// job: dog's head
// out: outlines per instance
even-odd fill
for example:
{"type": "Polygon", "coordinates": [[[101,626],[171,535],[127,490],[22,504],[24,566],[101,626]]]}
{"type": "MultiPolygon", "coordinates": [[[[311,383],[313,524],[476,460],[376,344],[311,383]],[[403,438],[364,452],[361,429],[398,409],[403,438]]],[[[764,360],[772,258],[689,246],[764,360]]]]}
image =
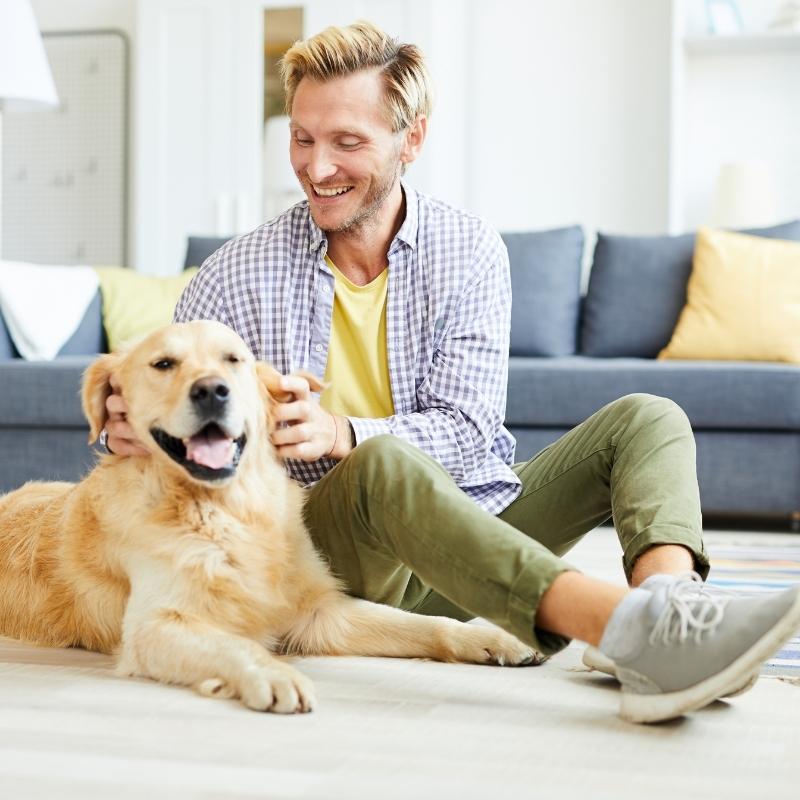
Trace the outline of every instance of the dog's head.
{"type": "Polygon", "coordinates": [[[268,448],[269,407],[277,400],[285,400],[279,389],[280,374],[268,365],[255,360],[247,346],[235,332],[221,323],[210,321],[197,321],[167,326],[153,333],[129,350],[101,356],[86,370],[83,383],[83,407],[90,424],[90,441],[94,441],[107,420],[106,400],[112,390],[112,379],[129,407],[127,418],[137,437],[156,457],[163,459],[194,481],[209,485],[225,485],[235,476],[250,441],[268,448]]]}

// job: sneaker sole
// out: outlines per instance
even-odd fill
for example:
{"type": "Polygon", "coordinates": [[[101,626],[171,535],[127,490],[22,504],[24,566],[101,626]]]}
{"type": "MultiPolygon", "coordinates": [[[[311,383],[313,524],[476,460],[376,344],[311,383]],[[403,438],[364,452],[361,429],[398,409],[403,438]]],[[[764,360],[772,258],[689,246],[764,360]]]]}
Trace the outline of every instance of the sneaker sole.
{"type": "MultiPolygon", "coordinates": [[[[582,663],[589,668],[615,678],[617,678],[616,671],[616,666],[613,661],[600,652],[597,648],[587,647],[583,654],[582,663]]],[[[753,674],[748,676],[742,681],[741,685],[733,687],[730,691],[719,697],[723,698],[731,698],[739,696],[750,690],[755,684],[760,676],[760,668],[753,674]]]]}
{"type": "Polygon", "coordinates": [[[757,677],[761,664],[782,646],[795,632],[800,625],[800,593],[798,593],[793,604],[779,621],[746,652],[720,672],[684,690],[660,694],[638,694],[622,690],[620,713],[622,719],[636,723],[651,723],[677,718],[690,711],[696,710],[731,692],[741,693],[746,690],[742,682],[743,676],[747,676],[747,682],[757,677]]]}

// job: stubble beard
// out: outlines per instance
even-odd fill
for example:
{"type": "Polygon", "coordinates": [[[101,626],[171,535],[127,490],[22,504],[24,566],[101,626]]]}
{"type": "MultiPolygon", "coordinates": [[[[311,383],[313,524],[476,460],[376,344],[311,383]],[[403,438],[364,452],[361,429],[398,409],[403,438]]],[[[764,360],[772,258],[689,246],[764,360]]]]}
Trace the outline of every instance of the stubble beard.
{"type": "Polygon", "coordinates": [[[321,230],[327,233],[344,233],[348,235],[355,235],[370,227],[371,223],[375,222],[378,214],[392,190],[401,173],[401,163],[398,159],[382,174],[377,182],[371,186],[360,206],[355,211],[352,216],[335,226],[325,225],[323,221],[315,220],[321,230]]]}

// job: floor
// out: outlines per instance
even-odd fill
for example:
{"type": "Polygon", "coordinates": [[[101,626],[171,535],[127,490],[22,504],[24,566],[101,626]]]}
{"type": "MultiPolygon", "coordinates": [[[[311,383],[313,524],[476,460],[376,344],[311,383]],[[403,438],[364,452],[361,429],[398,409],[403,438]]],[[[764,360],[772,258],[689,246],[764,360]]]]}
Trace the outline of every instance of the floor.
{"type": "MultiPolygon", "coordinates": [[[[387,659],[311,658],[299,661],[304,672],[317,682],[318,711],[294,718],[253,713],[233,701],[204,699],[184,689],[112,677],[108,658],[88,652],[38,649],[0,638],[0,798],[4,798],[323,798],[460,798],[546,798],[557,792],[559,798],[748,798],[796,796],[800,786],[800,687],[774,678],[762,678],[750,693],[729,702],[721,702],[681,720],[654,726],[633,726],[616,717],[618,690],[613,680],[584,670],[579,663],[582,645],[574,644],[542,667],[515,669],[387,659]]],[[[618,547],[611,529],[595,530],[571,555],[570,560],[585,571],[621,581],[618,547]]],[[[710,532],[708,545],[750,539],[753,534],[710,532]]],[[[800,536],[761,534],[782,543],[800,542],[800,536]]]]}

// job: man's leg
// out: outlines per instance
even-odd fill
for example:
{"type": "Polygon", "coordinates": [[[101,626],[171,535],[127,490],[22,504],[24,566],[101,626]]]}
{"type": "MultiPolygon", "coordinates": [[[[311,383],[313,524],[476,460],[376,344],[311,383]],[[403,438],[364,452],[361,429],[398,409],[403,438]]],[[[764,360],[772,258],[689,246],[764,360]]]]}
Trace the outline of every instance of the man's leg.
{"type": "Polygon", "coordinates": [[[567,552],[589,531],[612,517],[623,548],[623,566],[629,582],[635,587],[651,574],[662,572],[678,573],[695,568],[704,578],[708,571],[708,558],[702,543],[700,502],[696,476],[695,447],[691,428],[683,411],[669,399],[635,393],[608,404],[532,459],[514,467],[524,484],[520,497],[498,516],[561,556],[567,552]]]}
{"type": "MultiPolygon", "coordinates": [[[[544,546],[480,508],[459,489],[442,466],[415,447],[393,436],[380,436],[367,440],[308,491],[304,515],[312,538],[350,594],[407,610],[449,616],[463,620],[478,616],[485,617],[547,655],[567,645],[568,637],[535,628],[535,618],[541,597],[568,566],[544,546]],[[422,607],[434,588],[440,605],[434,612],[422,607]]],[[[626,591],[613,586],[619,600],[626,591]]]]}
{"type": "Polygon", "coordinates": [[[760,663],[784,643],[800,623],[800,590],[794,589],[763,598],[720,599],[697,591],[687,578],[655,587],[652,592],[615,586],[574,572],[542,545],[506,523],[482,511],[458,489],[441,466],[414,447],[384,435],[364,442],[311,490],[305,515],[313,538],[351,594],[418,612],[435,588],[437,599],[446,599],[452,608],[487,618],[547,655],[563,648],[572,636],[596,643],[614,663],[624,688],[620,714],[627,719],[640,722],[668,719],[696,709],[733,690],[758,671],[760,663]]]}

